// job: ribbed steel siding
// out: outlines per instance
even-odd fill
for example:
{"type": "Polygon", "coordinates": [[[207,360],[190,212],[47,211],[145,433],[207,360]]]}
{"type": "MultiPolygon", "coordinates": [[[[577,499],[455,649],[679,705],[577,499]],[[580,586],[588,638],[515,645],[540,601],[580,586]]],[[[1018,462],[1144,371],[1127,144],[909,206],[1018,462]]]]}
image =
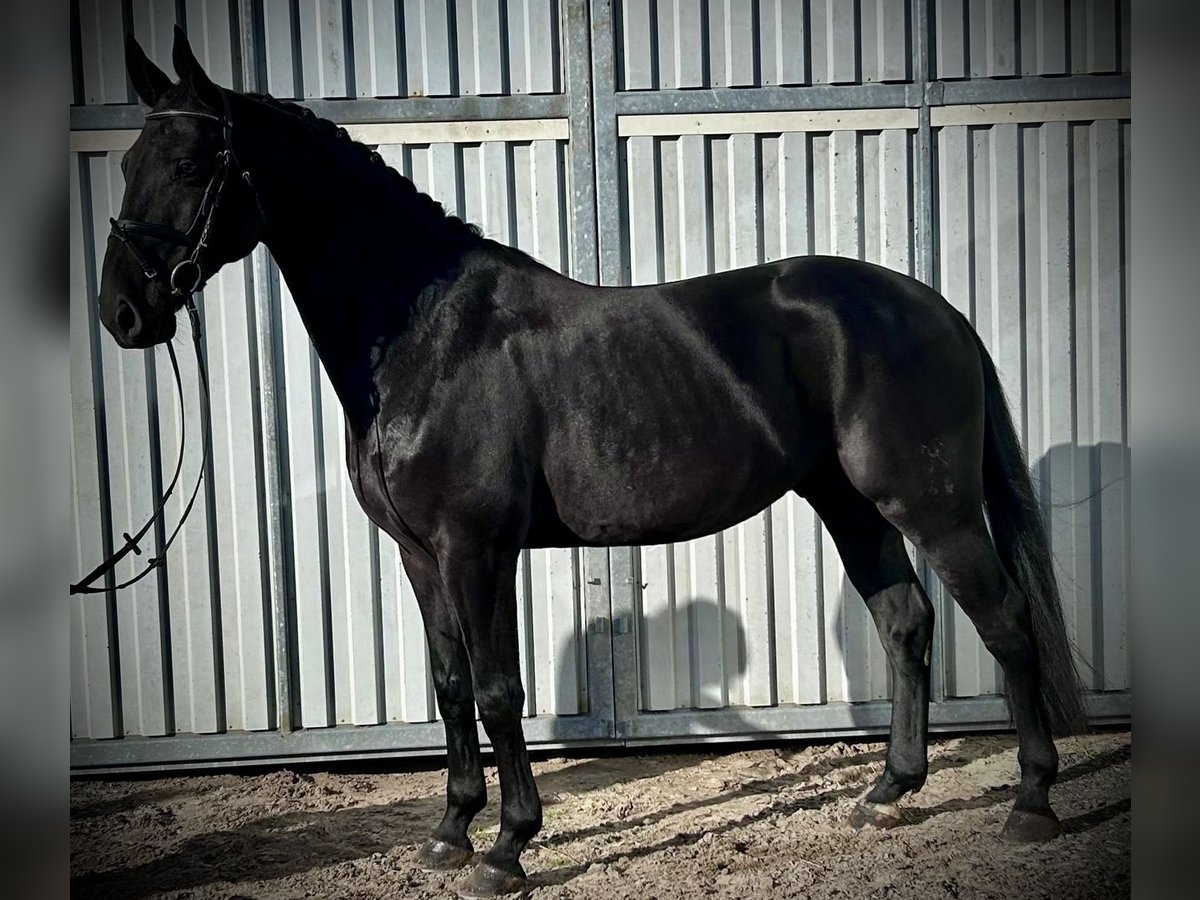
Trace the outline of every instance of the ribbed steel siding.
{"type": "MultiPolygon", "coordinates": [[[[453,96],[557,93],[562,90],[559,0],[298,0],[262,0],[260,49],[266,90],[281,98],[453,96]]],[[[177,4],[150,0],[80,0],[76,102],[90,104],[136,103],[125,73],[123,43],[125,32],[133,31],[151,58],[170,75],[174,24],[185,25],[197,56],[217,83],[240,87],[240,17],[231,17],[229,0],[188,0],[177,17],[177,4]]]]}
{"type": "MultiPolygon", "coordinates": [[[[112,599],[102,596],[73,597],[72,664],[72,730],[77,737],[269,729],[275,727],[273,676],[261,509],[260,434],[253,411],[257,409],[255,340],[246,268],[235,264],[222,273],[204,292],[205,346],[211,380],[212,457],[208,479],[159,579],[152,576],[112,599]]],[[[121,352],[98,324],[94,304],[110,215],[116,215],[123,189],[119,154],[72,156],[72,444],[76,573],[95,565],[125,530],[138,525],[151,511],[177,460],[180,412],[166,352],[121,352]]],[[[183,376],[188,451],[180,486],[166,508],[169,528],[178,520],[199,462],[200,409],[198,384],[184,321],[177,344],[183,376]]],[[[129,578],[156,549],[153,531],[143,545],[143,556],[127,558],[116,570],[117,580],[129,578]]]]}
{"type": "Polygon", "coordinates": [[[455,96],[554,93],[561,90],[558,0],[402,0],[264,0],[262,5],[265,40],[264,53],[268,92],[284,98],[455,96]]]}
{"type": "MultiPolygon", "coordinates": [[[[720,535],[676,545],[641,548],[637,622],[643,710],[881,699],[889,694],[887,663],[869,615],[845,575],[836,551],[809,505],[793,495],[776,503],[770,510],[720,535]]],[[[913,259],[911,214],[912,134],[901,129],[869,133],[850,132],[629,138],[623,147],[628,198],[640,198],[627,205],[630,279],[638,284],[688,277],[794,255],[834,253],[871,260],[908,273],[913,259]]]]}
{"type": "Polygon", "coordinates": [[[933,78],[946,79],[1042,75],[1091,74],[1129,72],[1130,0],[934,0],[931,4],[933,78]]]}
{"type": "Polygon", "coordinates": [[[699,0],[617,0],[617,57],[618,89],[633,90],[906,81],[911,75],[908,53],[909,17],[906,3],[893,0],[699,0]]]}
{"type": "Polygon", "coordinates": [[[83,104],[121,104],[138,102],[128,83],[124,60],[124,35],[133,32],[149,57],[169,75],[174,74],[171,58],[174,25],[186,26],[192,48],[208,73],[220,84],[241,88],[238,19],[230,15],[231,3],[217,0],[190,0],[181,4],[151,0],[79,0],[78,55],[75,61],[76,102],[83,104]]]}
{"type": "MultiPolygon", "coordinates": [[[[436,716],[420,614],[393,541],[378,532],[360,509],[346,476],[344,422],[341,409],[284,284],[280,309],[290,503],[298,709],[300,727],[430,721],[436,716]]],[[[565,270],[567,257],[564,162],[565,144],[551,140],[525,143],[389,145],[378,148],[387,161],[452,210],[481,225],[487,235],[521,247],[556,269],[565,270]]],[[[584,639],[578,553],[570,549],[527,553],[518,582],[522,663],[527,695],[527,714],[574,714],[586,710],[584,639]]]]}
{"type": "MultiPolygon", "coordinates": [[[[1098,691],[1129,688],[1128,626],[1130,578],[1128,564],[1129,494],[1128,390],[1125,382],[1127,333],[1130,122],[1114,121],[942,128],[937,135],[940,242],[939,289],[972,320],[993,355],[1013,408],[1048,520],[1069,631],[1079,651],[1085,684],[1098,691]]],[[[951,696],[993,693],[1000,684],[995,666],[964,615],[947,602],[944,610],[946,685],[951,696]]]]}

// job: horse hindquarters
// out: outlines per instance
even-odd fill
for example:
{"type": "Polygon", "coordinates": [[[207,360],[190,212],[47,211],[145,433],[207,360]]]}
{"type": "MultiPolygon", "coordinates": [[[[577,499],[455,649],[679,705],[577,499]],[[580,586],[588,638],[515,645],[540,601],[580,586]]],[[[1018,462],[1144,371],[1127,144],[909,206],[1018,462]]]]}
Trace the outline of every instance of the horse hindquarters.
{"type": "MultiPolygon", "coordinates": [[[[960,397],[983,396],[985,405],[966,421],[949,418],[937,427],[929,427],[929,419],[881,416],[842,445],[839,456],[851,484],[875,502],[881,514],[915,544],[971,621],[1004,672],[1011,711],[1017,731],[1022,780],[1004,836],[1018,840],[1043,840],[1059,834],[1060,826],[1048,803],[1048,791],[1057,773],[1058,756],[1051,737],[1051,726],[1065,730],[1081,727],[1082,710],[1061,616],[1045,533],[996,374],[987,353],[972,333],[974,360],[958,353],[961,347],[950,348],[940,377],[957,386],[960,397]],[[992,532],[983,516],[985,495],[992,532]],[[910,460],[906,468],[891,464],[896,460],[910,460]],[[911,465],[913,457],[922,459],[926,465],[911,465]]],[[[933,409],[941,397],[933,395],[915,398],[933,409]]]]}

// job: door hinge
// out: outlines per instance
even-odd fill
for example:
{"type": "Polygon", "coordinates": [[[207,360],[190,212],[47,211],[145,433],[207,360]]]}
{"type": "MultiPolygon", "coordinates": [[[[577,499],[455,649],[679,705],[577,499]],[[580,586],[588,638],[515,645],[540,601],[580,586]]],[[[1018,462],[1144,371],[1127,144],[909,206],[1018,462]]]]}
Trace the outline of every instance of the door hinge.
{"type": "Polygon", "coordinates": [[[621,615],[612,620],[612,630],[614,635],[622,635],[632,632],[632,616],[628,615],[621,615]]]}

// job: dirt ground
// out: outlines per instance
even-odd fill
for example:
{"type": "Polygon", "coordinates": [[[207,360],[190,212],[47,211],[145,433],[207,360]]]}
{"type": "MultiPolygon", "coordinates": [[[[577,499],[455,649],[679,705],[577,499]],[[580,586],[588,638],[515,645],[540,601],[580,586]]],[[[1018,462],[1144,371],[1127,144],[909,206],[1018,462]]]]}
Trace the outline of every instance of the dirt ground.
{"type": "MultiPolygon", "coordinates": [[[[1047,845],[1014,847],[998,839],[1019,776],[1012,736],[976,736],[940,740],[931,745],[931,774],[923,791],[904,802],[907,823],[896,830],[855,832],[845,823],[852,807],[882,769],[884,744],[793,745],[714,752],[551,758],[534,762],[546,824],[523,858],[534,900],[557,898],[799,897],[804,898],[1126,898],[1130,892],[1130,802],[1131,738],[1127,731],[1060,740],[1061,774],[1051,798],[1066,834],[1047,845]]],[[[371,770],[199,775],[161,779],[79,780],[71,788],[72,896],[136,898],[452,897],[458,874],[426,874],[408,859],[441,816],[444,771],[386,772],[376,763],[371,770]]],[[[494,769],[487,769],[490,802],[472,832],[477,851],[487,849],[497,830],[499,793],[494,769]]]]}

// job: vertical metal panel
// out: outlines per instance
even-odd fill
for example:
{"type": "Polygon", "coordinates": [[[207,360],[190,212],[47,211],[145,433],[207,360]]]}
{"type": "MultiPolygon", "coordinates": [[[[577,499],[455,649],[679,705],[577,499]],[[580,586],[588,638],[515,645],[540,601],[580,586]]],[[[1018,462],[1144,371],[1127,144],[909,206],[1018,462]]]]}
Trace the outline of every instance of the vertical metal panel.
{"type": "MultiPolygon", "coordinates": [[[[268,68],[279,72],[280,96],[295,96],[295,86],[289,92],[286,71],[299,58],[305,97],[339,97],[352,95],[360,97],[497,95],[558,92],[562,83],[559,20],[557,0],[513,0],[505,4],[481,0],[404,0],[403,4],[373,0],[305,0],[299,4],[299,42],[284,42],[280,32],[265,28],[268,68]]],[[[271,20],[288,24],[287,5],[266,0],[271,20]]]]}
{"type": "Polygon", "coordinates": [[[327,690],[332,674],[326,646],[328,611],[325,602],[326,565],[323,556],[322,490],[321,477],[323,462],[319,439],[321,432],[320,409],[313,406],[320,401],[317,358],[285,283],[281,283],[281,329],[283,369],[280,373],[286,399],[283,418],[288,451],[288,506],[291,512],[289,525],[291,537],[293,593],[291,616],[295,635],[294,666],[299,678],[294,687],[298,727],[318,727],[332,724],[327,690]]]}
{"type": "Polygon", "coordinates": [[[401,564],[397,545],[386,534],[376,531],[381,578],[381,623],[383,647],[385,714],[388,721],[413,722],[433,721],[436,713],[431,672],[421,615],[412,586],[401,564]]]}
{"type": "MultiPolygon", "coordinates": [[[[135,0],[131,3],[132,19],[132,31],[149,58],[166,73],[173,76],[172,51],[174,36],[174,28],[177,23],[177,8],[175,4],[164,3],[159,0],[135,0]]],[[[122,51],[122,69],[124,64],[122,51]]]]}
{"type": "Polygon", "coordinates": [[[840,0],[762,0],[754,3],[737,0],[622,0],[618,5],[620,28],[618,36],[619,90],[641,90],[908,81],[909,32],[905,4],[886,0],[864,0],[853,3],[840,0]]]}
{"type": "MultiPolygon", "coordinates": [[[[163,570],[112,598],[88,597],[76,601],[80,612],[77,658],[93,669],[83,690],[90,713],[73,717],[80,736],[161,735],[176,731],[213,732],[227,728],[267,729],[275,726],[270,700],[271,654],[268,640],[259,519],[244,512],[259,505],[258,445],[245,407],[254,400],[245,270],[237,264],[210,284],[206,355],[210,364],[213,455],[208,481],[163,570]],[[121,716],[114,728],[95,723],[100,708],[121,716]],[[120,686],[106,685],[102,672],[120,672],[120,686]],[[101,702],[100,691],[119,692],[113,694],[101,702]]],[[[98,535],[119,535],[148,517],[175,465],[181,426],[189,433],[181,486],[166,508],[166,529],[172,529],[187,500],[187,485],[201,459],[197,436],[202,435],[197,374],[187,349],[187,321],[181,321],[180,364],[187,401],[183,423],[165,352],[121,352],[93,321],[96,283],[75,281],[79,319],[73,331],[73,371],[77,399],[73,407],[73,469],[77,483],[76,522],[89,521],[103,510],[104,528],[80,546],[77,566],[94,565],[103,555],[98,535]],[[91,347],[97,351],[94,413],[82,393],[83,378],[91,378],[91,347]],[[105,423],[102,435],[93,427],[96,420],[105,423]]],[[[117,213],[124,187],[118,153],[76,158],[86,174],[86,205],[77,189],[72,210],[75,266],[97,273],[108,236],[107,218],[117,213]],[[84,233],[94,236],[90,246],[84,245],[84,233]]],[[[117,580],[129,579],[155,551],[165,535],[160,525],[143,540],[143,556],[126,558],[115,570],[117,580]]]]}
{"type": "Polygon", "coordinates": [[[760,19],[761,39],[759,54],[763,85],[795,85],[805,83],[809,40],[808,36],[809,24],[804,21],[804,5],[786,0],[760,0],[760,19]]]}
{"type": "Polygon", "coordinates": [[[327,640],[332,658],[332,693],[335,723],[362,725],[382,723],[382,656],[380,592],[377,581],[370,522],[359,504],[347,475],[346,429],[340,402],[323,367],[320,374],[321,444],[323,451],[325,546],[330,633],[327,640]]]}
{"type": "MultiPolygon", "coordinates": [[[[87,104],[123,104],[137,101],[128,82],[124,59],[124,36],[129,31],[135,35],[150,58],[169,75],[173,75],[171,56],[174,26],[178,23],[186,28],[192,48],[207,71],[218,83],[241,87],[241,71],[236,64],[235,35],[239,23],[231,17],[231,4],[212,0],[188,0],[182,5],[144,0],[81,0],[79,7],[80,62],[82,66],[83,102],[87,104]]],[[[274,14],[289,3],[265,0],[267,9],[274,14]]]]}
{"type": "Polygon", "coordinates": [[[382,97],[403,96],[406,92],[402,87],[403,72],[400,63],[400,47],[397,40],[402,38],[397,22],[398,4],[393,0],[355,0],[352,4],[352,49],[354,64],[355,95],[359,97],[382,97]]]}
{"type": "MultiPolygon", "coordinates": [[[[98,369],[94,341],[95,327],[92,301],[94,272],[91,266],[92,249],[89,245],[91,161],[86,158],[74,158],[70,170],[71,242],[71,282],[70,343],[72,424],[71,428],[72,560],[76,572],[84,572],[104,555],[111,544],[104,520],[107,492],[97,448],[102,431],[103,407],[97,408],[97,388],[92,376],[98,369]]],[[[118,735],[115,662],[108,598],[101,595],[84,595],[71,598],[71,722],[73,738],[106,738],[118,735]]]]}
{"type": "Polygon", "coordinates": [[[79,9],[80,51],[82,71],[83,99],[86,104],[107,104],[132,102],[125,72],[123,49],[126,26],[123,14],[123,0],[80,0],[79,9]]]}
{"type": "Polygon", "coordinates": [[[457,65],[450,57],[453,36],[451,0],[405,0],[404,30],[406,55],[407,85],[410,96],[446,96],[457,92],[457,65]]]}
{"type": "Polygon", "coordinates": [[[261,88],[274,96],[285,98],[297,98],[300,94],[297,65],[300,55],[294,41],[295,30],[298,25],[295,19],[295,7],[292,0],[262,0],[262,28],[260,54],[266,74],[266,84],[261,88]]]}
{"type": "MultiPolygon", "coordinates": [[[[214,577],[216,562],[210,542],[210,518],[209,487],[198,494],[193,510],[177,537],[165,566],[169,608],[175,724],[180,732],[211,733],[224,730],[222,686],[220,682],[220,588],[214,577]]],[[[184,428],[189,436],[184,472],[194,473],[199,463],[199,443],[195,438],[203,434],[200,385],[196,369],[185,353],[180,361],[184,401],[182,410],[165,356],[155,356],[157,400],[160,417],[158,450],[160,470],[171,471],[177,458],[184,428]]],[[[182,515],[190,492],[177,491],[165,506],[165,522],[177,522],[182,515]]],[[[189,342],[187,322],[179,326],[189,342]]]]}
{"type": "Polygon", "coordinates": [[[933,0],[932,10],[935,45],[934,77],[941,79],[980,78],[1041,75],[1128,73],[1129,0],[933,0]]]}
{"type": "Polygon", "coordinates": [[[261,404],[256,377],[252,286],[248,262],[225,267],[205,290],[206,338],[211,392],[212,484],[221,609],[221,639],[227,727],[240,730],[267,730],[275,727],[272,642],[269,585],[264,571],[268,563],[263,508],[265,493],[259,461],[263,451],[259,426],[261,404]]]}
{"type": "MultiPolygon", "coordinates": [[[[1076,643],[1085,684],[1097,690],[1121,690],[1130,684],[1125,632],[1128,619],[1127,506],[1128,436],[1126,428],[1124,246],[1128,228],[1123,160],[1128,154],[1126,123],[1102,122],[944,128],[939,131],[940,291],[970,317],[995,360],[1019,426],[1047,519],[1069,634],[1076,643]]],[[[963,614],[947,602],[945,609],[947,690],[951,696],[969,696],[999,689],[998,670],[963,614]]]]}
{"type": "Polygon", "coordinates": [[[341,0],[299,0],[298,10],[303,96],[307,98],[340,97],[349,96],[348,64],[346,48],[345,15],[341,0]]]}
{"type": "MultiPolygon", "coordinates": [[[[143,521],[156,504],[160,481],[153,457],[152,434],[158,430],[148,393],[147,374],[152,352],[127,353],[108,340],[99,342],[107,441],[109,534],[119,535],[133,523],[143,521]]],[[[166,622],[157,579],[149,577],[113,598],[121,674],[122,732],[137,734],[165,734],[169,726],[168,699],[164,668],[169,668],[161,641],[166,622]]],[[[108,234],[108,217],[117,215],[124,189],[119,153],[90,160],[93,209],[92,231],[95,236],[95,257],[101,259],[108,234]]],[[[113,571],[116,581],[128,580],[144,567],[144,556],[129,556],[113,571]]]]}
{"type": "Polygon", "coordinates": [[[216,83],[240,88],[242,81],[242,72],[236,62],[236,57],[239,51],[235,30],[239,23],[236,18],[231,18],[231,3],[215,3],[210,0],[189,0],[185,5],[186,26],[189,42],[198,60],[208,74],[216,83]]]}

